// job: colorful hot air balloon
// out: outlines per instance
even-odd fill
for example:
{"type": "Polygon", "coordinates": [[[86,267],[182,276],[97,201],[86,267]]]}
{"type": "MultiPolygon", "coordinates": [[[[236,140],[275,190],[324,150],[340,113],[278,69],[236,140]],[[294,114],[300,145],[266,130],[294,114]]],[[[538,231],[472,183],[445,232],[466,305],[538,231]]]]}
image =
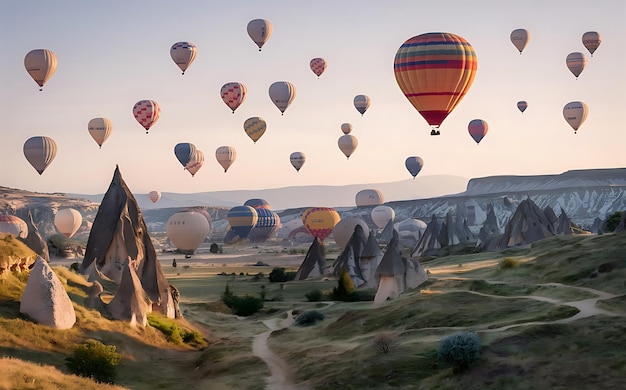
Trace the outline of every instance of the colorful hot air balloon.
{"type": "Polygon", "coordinates": [[[57,151],[57,146],[55,142],[52,138],[45,136],[36,136],[30,138],[24,143],[23,150],[25,156],[29,163],[34,167],[37,172],[41,175],[54,159],[57,151]]]}
{"type": "Polygon", "coordinates": [[[224,172],[227,172],[228,168],[232,165],[236,158],[236,151],[234,147],[228,146],[221,146],[216,149],[215,155],[218,162],[224,169],[224,172]]]}
{"type": "Polygon", "coordinates": [[[264,119],[260,117],[251,117],[246,120],[243,125],[245,133],[252,139],[255,144],[266,131],[266,123],[264,119]]]}
{"type": "Polygon", "coordinates": [[[196,149],[195,145],[191,143],[179,143],[175,145],[174,152],[175,156],[183,167],[186,168],[191,160],[194,156],[196,149]]]}
{"type": "Polygon", "coordinates": [[[527,45],[530,39],[530,35],[527,29],[516,29],[511,32],[510,36],[510,40],[520,53],[521,56],[522,52],[527,45]]]}
{"type": "Polygon", "coordinates": [[[325,70],[327,66],[327,61],[323,58],[313,58],[310,62],[310,67],[314,74],[316,74],[319,78],[325,70]]]}
{"type": "Polygon", "coordinates": [[[161,197],[161,195],[160,191],[152,190],[154,191],[150,191],[148,195],[152,203],[155,203],[159,201],[161,197]]]}
{"type": "Polygon", "coordinates": [[[369,227],[366,222],[362,219],[357,217],[348,217],[340,220],[334,227],[332,232],[334,240],[339,247],[343,249],[346,246],[354,232],[356,226],[359,225],[361,226],[366,237],[368,236],[370,231],[369,227]]]}
{"type": "Polygon", "coordinates": [[[350,134],[345,134],[338,138],[338,144],[339,148],[342,152],[348,159],[353,153],[356,149],[358,145],[358,139],[354,136],[350,134]]]}
{"type": "Polygon", "coordinates": [[[587,60],[584,54],[580,52],[573,52],[568,54],[566,58],[566,65],[568,68],[577,79],[584,69],[586,64],[587,60]]]}
{"type": "Polygon", "coordinates": [[[517,104],[517,108],[523,113],[527,108],[528,107],[528,103],[525,101],[519,101],[517,104]]]}
{"type": "Polygon", "coordinates": [[[388,206],[384,205],[378,205],[372,209],[370,214],[371,218],[374,223],[379,229],[383,229],[389,221],[393,221],[395,217],[395,213],[394,209],[388,206]]]}
{"type": "Polygon", "coordinates": [[[194,176],[202,166],[204,162],[204,156],[203,152],[197,149],[196,150],[189,162],[186,166],[187,171],[194,177],[194,176]]]}
{"type": "Polygon", "coordinates": [[[348,123],[344,123],[341,125],[341,129],[344,134],[348,134],[352,131],[353,127],[352,124],[348,123]]]}
{"type": "Polygon", "coordinates": [[[366,206],[372,206],[379,205],[384,203],[384,197],[381,191],[374,189],[363,189],[356,194],[355,198],[355,202],[357,207],[366,206]]]}
{"type": "Polygon", "coordinates": [[[79,211],[71,208],[66,208],[58,211],[55,215],[54,219],[54,223],[58,231],[66,237],[70,238],[77,232],[80,227],[82,223],[83,218],[79,211]]]}
{"type": "Polygon", "coordinates": [[[244,84],[237,82],[230,82],[221,87],[221,97],[224,102],[232,111],[234,113],[235,111],[245,100],[247,92],[247,88],[244,84]]]}
{"type": "Polygon", "coordinates": [[[280,218],[277,213],[265,208],[255,208],[258,218],[256,223],[248,233],[247,237],[251,242],[258,243],[264,242],[272,236],[280,226],[280,218]]]}
{"type": "Polygon", "coordinates": [[[431,135],[439,135],[437,129],[458,104],[468,91],[475,77],[477,69],[477,59],[473,47],[463,38],[457,35],[449,33],[427,33],[410,38],[401,45],[396,54],[394,62],[394,69],[396,80],[400,88],[409,101],[432,127],[431,135]]]}
{"type": "Polygon", "coordinates": [[[358,112],[362,114],[362,115],[366,112],[370,105],[370,99],[368,96],[364,95],[358,95],[353,98],[353,103],[358,112]]]}
{"type": "Polygon", "coordinates": [[[256,43],[260,52],[263,45],[267,42],[271,35],[273,30],[272,25],[268,20],[262,19],[254,19],[249,22],[247,26],[247,30],[248,34],[252,40],[256,43]]]}
{"type": "Polygon", "coordinates": [[[189,42],[178,42],[171,46],[170,55],[175,64],[181,69],[183,76],[185,72],[194,60],[197,54],[197,48],[193,43],[189,42]]]}
{"type": "Polygon", "coordinates": [[[257,210],[252,207],[248,206],[235,206],[228,211],[227,218],[232,230],[241,238],[247,238],[248,234],[253,227],[258,221],[258,215],[257,210]]]}
{"type": "Polygon", "coordinates": [[[306,157],[304,153],[300,152],[292,152],[290,156],[290,161],[292,165],[296,170],[297,171],[299,171],[304,164],[306,160],[306,157]]]}
{"type": "Polygon", "coordinates": [[[42,90],[45,83],[49,80],[56,70],[57,64],[56,56],[52,51],[44,49],[35,49],[26,54],[24,61],[24,65],[27,71],[34,80],[40,87],[40,91],[42,90]]]}
{"type": "Polygon", "coordinates": [[[113,127],[112,123],[109,119],[105,118],[94,118],[89,121],[88,126],[88,130],[93,139],[94,139],[100,148],[106,140],[110,135],[113,127]]]}
{"type": "Polygon", "coordinates": [[[405,161],[405,165],[407,169],[413,177],[414,178],[417,176],[423,167],[424,163],[422,157],[412,156],[408,157],[405,161]]]}
{"type": "Polygon", "coordinates": [[[575,134],[586,119],[588,114],[588,106],[583,102],[577,101],[567,103],[564,107],[563,114],[565,119],[570,125],[574,130],[575,134]]]}
{"type": "Polygon", "coordinates": [[[272,101],[283,114],[295,98],[296,94],[295,86],[291,83],[286,81],[278,81],[270,85],[269,90],[269,95],[272,101]]]}
{"type": "Polygon", "coordinates": [[[13,215],[4,214],[0,214],[0,233],[4,233],[11,234],[19,238],[26,238],[28,235],[28,227],[25,221],[18,217],[13,215]]]}
{"type": "Polygon", "coordinates": [[[266,200],[259,198],[253,198],[248,200],[242,205],[252,207],[256,209],[271,209],[270,205],[266,200]]]}
{"type": "Polygon", "coordinates": [[[488,132],[488,126],[487,122],[481,119],[474,119],[469,122],[468,126],[468,130],[470,135],[478,145],[480,142],[488,132]]]}
{"type": "Polygon", "coordinates": [[[134,105],[133,110],[133,114],[135,118],[141,126],[145,128],[147,135],[149,129],[157,122],[160,116],[160,107],[155,101],[151,100],[141,100],[134,105]]]}
{"type": "Polygon", "coordinates": [[[595,31],[590,31],[584,33],[582,37],[582,43],[587,49],[590,53],[592,58],[594,53],[601,43],[602,41],[601,35],[595,31]]]}
{"type": "Polygon", "coordinates": [[[207,236],[210,230],[210,226],[205,216],[200,213],[193,211],[182,211],[174,214],[167,220],[166,227],[166,233],[169,239],[179,252],[190,255],[194,253],[207,236]]]}
{"type": "Polygon", "coordinates": [[[333,208],[323,207],[314,207],[305,210],[302,214],[301,218],[304,226],[309,233],[318,239],[320,243],[332,233],[334,227],[341,219],[338,213],[333,208]]]}

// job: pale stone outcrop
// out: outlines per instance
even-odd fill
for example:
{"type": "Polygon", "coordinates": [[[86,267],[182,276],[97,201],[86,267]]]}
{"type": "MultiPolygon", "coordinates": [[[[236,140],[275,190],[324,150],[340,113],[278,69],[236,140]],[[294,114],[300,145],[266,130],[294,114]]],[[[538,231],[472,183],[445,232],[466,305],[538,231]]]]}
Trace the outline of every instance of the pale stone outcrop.
{"type": "Polygon", "coordinates": [[[44,259],[40,257],[38,257],[31,271],[24,291],[20,301],[20,312],[27,315],[39,324],[58,329],[70,329],[76,321],[76,317],[73,305],[62,283],[44,259]]]}
{"type": "Polygon", "coordinates": [[[441,248],[440,237],[440,231],[441,229],[437,217],[433,213],[431,220],[427,225],[426,229],[411,253],[411,258],[418,258],[423,256],[427,256],[437,252],[441,248]]]}
{"type": "MultiPolygon", "coordinates": [[[[366,283],[360,287],[361,289],[377,288],[379,281],[376,277],[376,271],[383,257],[383,253],[380,248],[374,233],[371,230],[367,241],[359,259],[359,266],[361,270],[361,273],[365,279],[366,283]]],[[[393,226],[392,231],[393,233],[393,226]]]]}
{"type": "Polygon", "coordinates": [[[338,257],[333,266],[333,275],[340,277],[342,270],[346,270],[350,276],[356,289],[366,283],[366,281],[361,271],[359,264],[359,260],[367,242],[367,238],[361,225],[357,224],[349,240],[341,254],[338,257]]]}
{"type": "Polygon", "coordinates": [[[127,263],[123,266],[122,278],[117,292],[115,296],[107,306],[107,310],[114,319],[128,321],[132,327],[139,325],[143,327],[147,326],[147,315],[152,312],[152,307],[150,299],[144,290],[140,281],[134,269],[131,264],[127,263]]]}
{"type": "Polygon", "coordinates": [[[323,254],[323,248],[318,239],[314,238],[313,242],[309,248],[305,257],[296,274],[295,279],[296,281],[323,276],[326,272],[326,261],[323,254]]]}

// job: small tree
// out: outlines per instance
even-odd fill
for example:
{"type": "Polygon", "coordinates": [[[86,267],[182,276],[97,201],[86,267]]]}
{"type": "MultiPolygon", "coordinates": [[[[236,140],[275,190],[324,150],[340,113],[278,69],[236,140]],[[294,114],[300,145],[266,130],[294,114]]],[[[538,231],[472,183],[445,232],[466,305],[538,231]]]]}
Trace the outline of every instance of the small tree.
{"type": "Polygon", "coordinates": [[[618,211],[608,217],[604,224],[604,229],[602,229],[606,232],[611,232],[615,231],[615,230],[619,224],[620,221],[623,213],[622,211],[618,211]]]}
{"type": "Polygon", "coordinates": [[[117,353],[115,345],[105,345],[98,340],[89,339],[83,344],[79,345],[75,348],[73,357],[66,358],[66,365],[71,372],[77,375],[92,378],[98,382],[109,383],[114,383],[116,376],[116,368],[119,364],[121,360],[121,355],[117,353]]]}
{"type": "Polygon", "coordinates": [[[397,338],[395,334],[388,332],[383,332],[385,333],[380,333],[375,336],[373,340],[373,346],[381,352],[387,354],[393,346],[397,344],[397,338]]]}
{"type": "Polygon", "coordinates": [[[275,267],[270,273],[268,278],[270,282],[285,282],[287,281],[287,277],[285,272],[285,268],[281,267],[275,267]]]}
{"type": "Polygon", "coordinates": [[[295,324],[299,326],[307,326],[315,324],[316,322],[324,320],[325,317],[324,314],[316,310],[309,310],[311,311],[306,311],[298,315],[295,320],[295,324]]]}
{"type": "Polygon", "coordinates": [[[227,283],[224,291],[221,296],[221,299],[224,304],[230,308],[232,308],[232,305],[235,297],[233,292],[231,290],[228,283],[227,283]]]}
{"type": "Polygon", "coordinates": [[[460,372],[468,368],[480,356],[481,342],[477,334],[472,332],[459,332],[445,337],[440,340],[438,351],[438,358],[441,363],[446,366],[452,366],[455,372],[460,372]]]}

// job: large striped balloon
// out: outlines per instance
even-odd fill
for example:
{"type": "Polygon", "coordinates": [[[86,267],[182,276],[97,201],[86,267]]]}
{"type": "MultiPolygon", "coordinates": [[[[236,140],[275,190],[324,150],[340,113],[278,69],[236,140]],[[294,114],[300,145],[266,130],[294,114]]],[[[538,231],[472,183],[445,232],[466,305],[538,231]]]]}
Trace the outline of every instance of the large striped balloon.
{"type": "Polygon", "coordinates": [[[280,226],[280,218],[277,213],[266,208],[255,208],[258,215],[258,220],[248,234],[248,239],[252,242],[259,243],[264,242],[272,236],[280,226]]]}
{"type": "Polygon", "coordinates": [[[229,210],[227,217],[232,230],[241,238],[246,238],[248,234],[252,228],[257,222],[258,218],[257,210],[252,207],[248,206],[235,206],[229,210]]]}
{"type": "Polygon", "coordinates": [[[304,210],[301,217],[304,226],[309,233],[317,238],[321,242],[332,233],[334,227],[341,219],[338,213],[333,208],[323,207],[315,207],[304,210]]]}
{"type": "Polygon", "coordinates": [[[463,38],[457,35],[449,33],[436,32],[423,34],[410,38],[401,45],[396,54],[394,62],[394,71],[397,82],[400,88],[410,102],[433,128],[438,128],[458,104],[468,91],[475,77],[477,68],[477,59],[473,47],[463,38]]]}
{"type": "Polygon", "coordinates": [[[263,118],[259,117],[252,117],[247,119],[244,123],[244,130],[247,135],[252,139],[255,144],[266,131],[266,122],[263,118]]]}

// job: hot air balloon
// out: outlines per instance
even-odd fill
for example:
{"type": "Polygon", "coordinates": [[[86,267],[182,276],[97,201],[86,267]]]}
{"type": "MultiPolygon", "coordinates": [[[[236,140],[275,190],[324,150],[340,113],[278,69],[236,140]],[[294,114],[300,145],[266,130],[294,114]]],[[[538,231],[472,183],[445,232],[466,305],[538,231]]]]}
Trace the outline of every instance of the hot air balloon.
{"type": "Polygon", "coordinates": [[[267,209],[269,210],[271,208],[269,203],[266,200],[258,198],[253,198],[244,202],[244,206],[248,206],[252,207],[256,209],[267,209]]]}
{"type": "Polygon", "coordinates": [[[280,218],[278,214],[266,208],[255,208],[258,216],[257,222],[256,223],[249,232],[247,237],[251,242],[258,243],[264,242],[272,236],[280,226],[280,218]]]}
{"type": "Polygon", "coordinates": [[[52,138],[45,136],[36,136],[30,138],[24,143],[23,150],[25,156],[28,161],[35,169],[41,175],[54,159],[57,151],[57,146],[55,142],[52,138]]]}
{"type": "Polygon", "coordinates": [[[71,208],[64,209],[60,209],[55,215],[54,219],[54,223],[58,231],[66,237],[70,238],[77,232],[80,227],[82,223],[83,218],[79,211],[71,208]]]}
{"type": "Polygon", "coordinates": [[[24,61],[24,65],[27,71],[34,80],[40,87],[40,91],[42,90],[45,83],[49,80],[56,70],[57,64],[56,56],[52,51],[44,49],[35,49],[26,54],[24,61]]]}
{"type": "Polygon", "coordinates": [[[586,119],[588,114],[588,106],[583,102],[577,101],[567,103],[564,107],[563,114],[565,119],[576,132],[586,119]]]}
{"type": "Polygon", "coordinates": [[[339,148],[348,159],[356,149],[358,145],[358,139],[354,136],[350,134],[343,134],[338,140],[338,144],[339,148]]]}
{"type": "Polygon", "coordinates": [[[378,205],[372,209],[370,214],[371,218],[374,223],[379,229],[383,229],[389,221],[393,221],[395,217],[395,213],[394,209],[388,206],[384,205],[378,205]]]}
{"type": "Polygon", "coordinates": [[[247,238],[248,234],[252,228],[257,222],[258,218],[257,210],[252,207],[248,206],[235,206],[229,210],[227,217],[232,230],[241,238],[247,238]]]}
{"type": "Polygon", "coordinates": [[[411,174],[414,179],[419,172],[420,172],[423,167],[424,163],[422,159],[422,158],[415,156],[410,156],[412,157],[408,157],[405,161],[405,165],[407,169],[411,174]]]}
{"type": "Polygon", "coordinates": [[[88,130],[90,134],[99,146],[100,148],[106,140],[110,135],[112,131],[112,123],[109,119],[105,118],[94,118],[89,121],[88,126],[88,130]]]}
{"type": "Polygon", "coordinates": [[[594,53],[601,43],[602,41],[601,35],[595,31],[590,31],[584,33],[582,37],[582,43],[587,49],[590,53],[592,58],[594,53]]]}
{"type": "Polygon", "coordinates": [[[527,108],[528,107],[528,103],[525,101],[519,101],[517,104],[517,108],[523,113],[527,108]]]}
{"type": "Polygon", "coordinates": [[[160,107],[155,101],[151,100],[141,100],[134,105],[133,110],[133,114],[135,118],[141,126],[145,128],[147,135],[149,129],[157,122],[160,116],[160,107]]]}
{"type": "Polygon", "coordinates": [[[193,43],[189,42],[178,42],[171,46],[170,55],[175,64],[181,69],[183,76],[185,72],[194,60],[197,54],[197,48],[193,43]]]}
{"type": "Polygon", "coordinates": [[[278,81],[270,85],[269,90],[269,95],[272,101],[283,114],[295,98],[296,94],[295,86],[291,83],[286,81],[278,81]]]}
{"type": "Polygon", "coordinates": [[[366,238],[369,234],[369,228],[367,224],[363,219],[355,217],[348,217],[340,220],[334,227],[332,231],[333,237],[334,240],[339,247],[343,249],[346,246],[354,232],[356,225],[361,225],[366,238]]]}
{"type": "Polygon", "coordinates": [[[348,134],[352,131],[353,127],[352,124],[348,123],[344,123],[341,125],[341,129],[344,134],[348,134]]]}
{"type": "Polygon", "coordinates": [[[186,168],[189,163],[194,156],[196,149],[195,145],[191,143],[179,143],[175,145],[174,152],[175,156],[183,167],[186,168]]]}
{"type": "Polygon", "coordinates": [[[11,234],[19,238],[26,238],[28,235],[28,227],[25,221],[18,217],[13,215],[4,214],[0,214],[0,233],[4,233],[11,234]]]}
{"type": "Polygon", "coordinates": [[[510,37],[511,41],[520,53],[521,56],[522,52],[527,45],[530,39],[530,35],[527,29],[517,29],[512,31],[510,37]]]}
{"type": "Polygon", "coordinates": [[[252,139],[255,144],[266,131],[266,123],[264,119],[260,117],[251,117],[246,120],[243,125],[245,133],[252,139]]]}
{"type": "Polygon", "coordinates": [[[309,233],[318,239],[320,243],[332,233],[334,227],[341,219],[338,213],[333,208],[323,207],[314,207],[306,209],[303,213],[301,217],[304,226],[309,233]]]}
{"type": "Polygon", "coordinates": [[[189,162],[186,166],[187,171],[194,177],[194,176],[202,166],[204,162],[204,156],[203,152],[197,149],[196,150],[189,162]]]}
{"type": "Polygon", "coordinates": [[[366,206],[372,206],[379,205],[384,203],[384,197],[381,191],[374,189],[363,189],[356,194],[355,198],[355,202],[357,207],[366,206]]]}
{"type": "Polygon", "coordinates": [[[154,191],[149,192],[149,194],[148,195],[152,203],[154,203],[158,202],[161,197],[161,195],[160,191],[152,190],[154,191]]]}
{"type": "Polygon", "coordinates": [[[249,22],[247,26],[247,30],[248,34],[252,40],[256,43],[260,52],[263,45],[267,42],[270,37],[272,33],[272,24],[268,20],[262,19],[254,19],[249,22]]]}
{"type": "Polygon", "coordinates": [[[409,101],[432,127],[431,135],[439,135],[437,129],[458,104],[468,91],[475,77],[477,68],[477,59],[473,47],[463,38],[457,35],[449,33],[427,33],[410,38],[401,45],[396,54],[394,62],[394,71],[397,83],[404,94],[409,101]]]}
{"type": "Polygon", "coordinates": [[[194,253],[207,236],[210,230],[210,226],[204,215],[194,211],[182,211],[174,214],[167,220],[166,227],[166,233],[169,239],[179,252],[190,255],[194,253]]]}
{"type": "Polygon", "coordinates": [[[358,112],[362,114],[362,115],[366,112],[370,105],[370,99],[368,96],[364,95],[358,95],[353,98],[353,103],[358,112]]]}
{"type": "Polygon", "coordinates": [[[292,165],[296,170],[297,171],[299,171],[305,162],[306,161],[306,157],[304,153],[300,152],[292,152],[290,156],[290,161],[292,165]]]}
{"type": "Polygon", "coordinates": [[[573,52],[568,54],[566,58],[566,65],[568,68],[577,79],[584,69],[586,64],[587,60],[584,54],[580,52],[573,52]]]}
{"type": "Polygon", "coordinates": [[[215,155],[218,162],[224,169],[224,172],[227,172],[228,168],[232,165],[236,158],[236,151],[233,147],[229,146],[221,146],[216,149],[215,155]]]}
{"type": "Polygon", "coordinates": [[[469,122],[468,126],[468,130],[470,135],[478,145],[480,142],[488,132],[488,126],[487,122],[481,119],[474,119],[469,122]]]}
{"type": "Polygon", "coordinates": [[[319,78],[325,70],[327,66],[327,61],[323,58],[313,58],[310,62],[310,67],[314,74],[316,74],[319,78]]]}
{"type": "Polygon", "coordinates": [[[224,102],[232,111],[234,113],[237,108],[245,101],[247,90],[246,86],[244,84],[237,82],[229,82],[222,86],[221,91],[221,97],[224,102]]]}

